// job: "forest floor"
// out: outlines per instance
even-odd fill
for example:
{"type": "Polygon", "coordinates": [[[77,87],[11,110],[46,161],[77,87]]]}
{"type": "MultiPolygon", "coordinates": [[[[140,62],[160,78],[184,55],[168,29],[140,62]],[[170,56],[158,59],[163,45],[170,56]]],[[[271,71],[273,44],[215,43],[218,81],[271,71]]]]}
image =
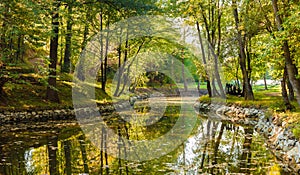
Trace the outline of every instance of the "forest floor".
{"type": "MultiPolygon", "coordinates": [[[[40,79],[37,81],[33,81],[29,82],[29,81],[8,82],[5,84],[4,88],[5,95],[1,97],[0,104],[0,111],[16,111],[33,110],[56,109],[64,109],[73,108],[72,93],[72,76],[68,74],[59,74],[57,80],[57,91],[60,99],[60,103],[54,103],[46,100],[46,93],[47,89],[46,80],[40,79]]],[[[105,103],[109,98],[109,96],[99,88],[95,86],[95,96],[97,101],[105,103]]],[[[30,77],[31,75],[27,75],[30,77]]]]}

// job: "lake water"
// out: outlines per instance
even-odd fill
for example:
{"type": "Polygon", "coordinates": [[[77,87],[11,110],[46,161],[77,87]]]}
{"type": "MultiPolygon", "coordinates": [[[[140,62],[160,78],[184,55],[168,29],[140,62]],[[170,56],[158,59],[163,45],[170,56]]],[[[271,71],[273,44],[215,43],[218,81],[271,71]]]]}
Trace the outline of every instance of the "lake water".
{"type": "MultiPolygon", "coordinates": [[[[124,140],[140,141],[143,140],[154,140],[167,134],[170,129],[176,126],[176,122],[182,117],[189,122],[190,115],[197,115],[192,113],[180,113],[181,109],[180,104],[172,103],[167,106],[164,114],[152,123],[145,125],[139,125],[131,122],[122,117],[118,117],[118,114],[106,114],[104,123],[110,127],[106,128],[96,123],[88,124],[92,129],[83,131],[77,121],[52,121],[36,123],[27,123],[15,125],[1,125],[0,146],[0,174],[7,175],[38,174],[127,174],[235,174],[289,174],[282,171],[282,166],[270,152],[266,147],[262,138],[250,127],[210,120],[197,116],[190,133],[182,142],[172,143],[157,143],[155,149],[142,148],[134,147],[124,140]],[[109,135],[108,128],[114,131],[118,137],[113,137],[109,135]],[[124,158],[124,154],[126,159],[119,159],[118,157],[124,158]]],[[[139,114],[143,114],[147,109],[140,109],[139,114]]]]}

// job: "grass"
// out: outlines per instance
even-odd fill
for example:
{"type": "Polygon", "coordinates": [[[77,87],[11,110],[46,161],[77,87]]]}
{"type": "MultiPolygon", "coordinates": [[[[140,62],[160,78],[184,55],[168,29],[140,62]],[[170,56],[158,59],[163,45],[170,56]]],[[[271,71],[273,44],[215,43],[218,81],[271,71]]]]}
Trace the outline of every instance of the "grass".
{"type": "MultiPolygon", "coordinates": [[[[16,82],[7,82],[4,87],[5,95],[6,96],[0,97],[0,111],[17,111],[32,110],[55,109],[60,109],[73,108],[72,90],[72,86],[74,86],[73,80],[73,76],[71,74],[59,73],[57,76],[57,89],[60,101],[60,103],[56,103],[50,102],[45,99],[47,87],[46,84],[47,83],[46,79],[41,76],[37,74],[32,72],[28,73],[29,72],[23,73],[23,72],[19,74],[26,78],[24,80],[16,82]],[[36,81],[38,78],[40,82],[36,81]]],[[[128,96],[132,95],[131,93],[126,91],[126,94],[123,94],[119,97],[113,97],[114,89],[116,89],[116,84],[111,82],[107,84],[106,89],[106,94],[101,88],[101,83],[89,83],[85,82],[85,85],[95,89],[95,99],[83,99],[86,100],[90,100],[98,104],[103,104],[121,101],[128,100],[128,96]]],[[[139,88],[137,94],[147,94],[152,88],[139,88]]],[[[165,90],[166,92],[170,91],[170,85],[166,85],[161,90],[165,90]]],[[[189,87],[196,85],[189,84],[189,87]]],[[[17,70],[23,70],[21,67],[17,70]]],[[[162,88],[160,85],[156,88],[162,88]]],[[[178,84],[181,85],[183,88],[183,84],[178,84]]],[[[81,103],[84,104],[84,102],[81,103]]]]}
{"type": "MultiPolygon", "coordinates": [[[[4,97],[1,97],[0,106],[0,111],[17,111],[32,110],[55,109],[64,109],[73,108],[72,93],[72,87],[73,85],[72,80],[72,76],[68,74],[59,74],[57,80],[57,90],[59,95],[60,103],[56,103],[50,102],[45,99],[47,86],[42,83],[31,83],[27,82],[19,83],[15,83],[9,82],[5,84],[4,89],[5,93],[6,93],[4,97]]],[[[95,87],[95,97],[98,103],[107,103],[109,100],[109,96],[105,93],[98,87],[95,87]]]]}
{"type": "Polygon", "coordinates": [[[281,90],[279,86],[272,86],[268,87],[268,90],[264,90],[264,87],[260,86],[254,86],[253,89],[255,100],[253,100],[245,101],[243,97],[232,96],[228,96],[227,101],[229,103],[234,103],[240,105],[238,106],[246,107],[265,108],[270,108],[275,111],[282,110],[284,109],[281,107],[284,107],[280,91],[281,90]]]}
{"type": "Polygon", "coordinates": [[[278,109],[276,110],[282,110],[278,108],[283,106],[282,105],[283,103],[282,98],[280,92],[280,87],[278,86],[272,86],[268,87],[268,90],[264,90],[264,87],[260,86],[254,86],[253,89],[255,100],[253,100],[245,101],[243,97],[235,96],[231,95],[227,95],[226,99],[215,98],[211,98],[211,100],[208,96],[204,96],[200,97],[200,101],[208,102],[212,101],[219,102],[226,102],[227,105],[234,104],[243,107],[249,107],[262,108],[266,109],[271,107],[275,111],[277,107],[278,109]]]}

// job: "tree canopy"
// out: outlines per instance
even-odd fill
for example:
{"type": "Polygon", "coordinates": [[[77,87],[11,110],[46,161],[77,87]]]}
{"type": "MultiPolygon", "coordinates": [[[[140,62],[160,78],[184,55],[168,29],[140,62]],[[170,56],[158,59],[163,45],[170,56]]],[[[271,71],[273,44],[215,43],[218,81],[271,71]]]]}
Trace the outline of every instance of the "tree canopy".
{"type": "MultiPolygon", "coordinates": [[[[241,95],[247,100],[255,99],[252,88],[253,84],[258,80],[267,79],[279,80],[283,83],[282,88],[288,88],[290,92],[294,92],[300,105],[300,82],[298,73],[299,65],[299,28],[300,24],[299,15],[300,5],[299,1],[274,0],[270,1],[264,0],[247,1],[243,0],[212,0],[208,1],[200,0],[183,1],[167,0],[121,0],[117,1],[109,0],[71,0],[49,1],[5,1],[0,2],[0,45],[1,69],[0,86],[2,97],[5,93],[3,88],[7,82],[20,79],[20,72],[12,68],[21,65],[22,69],[30,67],[36,69],[36,73],[43,77],[42,81],[47,88],[46,99],[55,102],[59,102],[59,98],[56,93],[58,91],[56,81],[60,72],[72,75],[82,52],[89,41],[100,32],[99,60],[100,68],[98,72],[98,81],[103,91],[108,91],[106,87],[118,69],[122,71],[118,73],[132,75],[134,69],[126,68],[122,65],[130,58],[137,57],[140,52],[151,51],[166,52],[172,55],[177,59],[182,61],[185,66],[189,67],[196,81],[205,81],[209,95],[225,97],[226,90],[225,84],[233,82],[234,86],[241,90],[241,95]],[[187,40],[193,40],[202,46],[197,48],[201,55],[182,50],[181,46],[159,37],[146,37],[134,39],[119,38],[119,43],[110,43],[109,32],[113,24],[119,21],[141,15],[158,15],[176,19],[182,22],[182,29],[188,26],[193,28],[197,33],[191,37],[187,30],[187,40]]],[[[131,78],[131,83],[135,82],[139,86],[143,86],[153,79],[142,68],[138,71],[143,72],[139,78],[131,78]]],[[[122,87],[118,87],[113,95],[118,96],[122,93],[122,87]]],[[[153,60],[153,64],[165,64],[159,60],[153,60]]],[[[126,25],[120,32],[127,33],[126,25]]],[[[118,84],[122,84],[120,75],[118,84]]],[[[140,66],[147,66],[140,62],[140,66]]],[[[180,35],[184,35],[182,30],[180,35]]]]}

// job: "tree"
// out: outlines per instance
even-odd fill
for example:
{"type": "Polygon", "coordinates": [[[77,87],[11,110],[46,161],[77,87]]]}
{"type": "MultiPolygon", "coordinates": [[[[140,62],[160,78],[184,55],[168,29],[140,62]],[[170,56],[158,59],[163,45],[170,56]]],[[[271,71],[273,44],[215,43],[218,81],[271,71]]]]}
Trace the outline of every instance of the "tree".
{"type": "Polygon", "coordinates": [[[248,61],[248,67],[250,67],[250,59],[248,56],[248,60],[247,62],[247,58],[245,50],[246,45],[245,44],[245,34],[243,38],[240,28],[240,22],[239,17],[237,4],[236,0],[232,0],[233,16],[234,14],[235,23],[235,27],[237,31],[237,38],[239,46],[239,61],[243,77],[243,91],[245,100],[254,100],[254,96],[250,82],[249,71],[250,71],[248,68],[248,71],[246,65],[248,61]]]}
{"type": "Polygon", "coordinates": [[[3,89],[4,86],[7,81],[8,83],[9,79],[8,72],[7,72],[5,64],[0,60],[0,98],[3,102],[3,99],[2,99],[5,94],[4,90],[3,89]]]}
{"type": "Polygon", "coordinates": [[[63,72],[69,73],[70,71],[70,63],[71,51],[72,27],[73,23],[72,20],[73,2],[69,2],[71,3],[68,3],[68,7],[67,22],[67,29],[65,39],[65,45],[64,60],[63,64],[62,71],[63,72]]]}
{"type": "Polygon", "coordinates": [[[281,83],[282,95],[283,99],[286,109],[289,110],[293,109],[294,107],[290,102],[290,100],[289,100],[286,88],[287,80],[287,69],[285,65],[282,81],[281,79],[281,83]]]}
{"type": "MultiPolygon", "coordinates": [[[[221,58],[221,42],[222,38],[221,37],[222,33],[221,28],[221,21],[223,12],[222,12],[224,1],[215,1],[215,0],[208,2],[200,0],[193,0],[191,1],[186,1],[179,3],[178,8],[182,8],[187,9],[183,13],[183,15],[187,17],[187,23],[194,25],[196,24],[202,55],[202,60],[206,68],[211,61],[213,67],[211,73],[207,69],[204,76],[207,83],[207,88],[209,96],[219,95],[225,99],[225,94],[223,86],[221,80],[219,69],[219,62],[221,58]],[[202,30],[205,34],[205,41],[202,36],[202,30]],[[219,88],[217,91],[216,81],[219,88]]],[[[180,14],[177,16],[181,16],[182,14],[180,14]]]]}
{"type": "Polygon", "coordinates": [[[53,3],[52,20],[52,34],[50,42],[50,61],[49,70],[48,83],[46,95],[46,99],[53,102],[59,103],[59,99],[58,94],[56,87],[56,73],[57,61],[58,43],[59,35],[58,37],[59,29],[59,25],[58,18],[59,20],[59,15],[58,11],[60,7],[60,3],[59,1],[53,3]]]}
{"type": "MultiPolygon", "coordinates": [[[[286,66],[289,79],[295,91],[298,104],[300,105],[300,80],[296,77],[298,77],[298,71],[296,66],[293,62],[293,57],[292,59],[291,54],[289,44],[287,39],[283,39],[282,42],[282,48],[284,52],[284,55],[286,66]]],[[[278,31],[284,31],[282,18],[279,11],[278,4],[277,0],[272,0],[273,11],[276,19],[277,27],[278,31]]]]}
{"type": "Polygon", "coordinates": [[[220,51],[221,47],[221,35],[222,37],[221,24],[222,16],[223,12],[222,12],[224,1],[215,1],[213,0],[208,3],[205,8],[205,4],[201,4],[204,2],[199,3],[201,15],[202,15],[205,31],[207,36],[208,44],[208,56],[212,56],[214,68],[212,82],[214,91],[216,91],[217,92],[214,81],[216,80],[219,87],[220,96],[225,99],[225,94],[221,80],[219,70],[219,62],[221,55],[220,51]]]}
{"type": "MultiPolygon", "coordinates": [[[[200,45],[201,49],[202,55],[203,64],[205,65],[207,64],[205,52],[203,44],[203,42],[201,34],[200,26],[198,21],[196,21],[196,25],[199,38],[200,45]]],[[[205,71],[205,75],[204,78],[207,84],[207,89],[209,97],[212,97],[212,93],[210,79],[207,71],[205,71]]]]}

